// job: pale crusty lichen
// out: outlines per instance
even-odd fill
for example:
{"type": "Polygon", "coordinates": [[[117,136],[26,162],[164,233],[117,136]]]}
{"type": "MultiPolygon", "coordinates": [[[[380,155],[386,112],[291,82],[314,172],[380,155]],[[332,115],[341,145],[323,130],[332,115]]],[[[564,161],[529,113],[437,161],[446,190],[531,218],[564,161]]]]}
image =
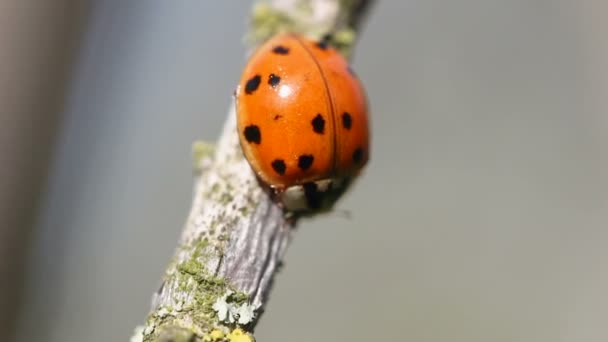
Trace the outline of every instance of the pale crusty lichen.
{"type": "Polygon", "coordinates": [[[245,40],[251,45],[257,45],[278,33],[291,32],[297,32],[304,33],[312,39],[322,39],[327,36],[332,36],[330,41],[346,58],[350,57],[356,38],[356,31],[349,21],[345,19],[337,19],[341,16],[347,15],[358,2],[353,0],[331,1],[319,1],[315,4],[308,0],[283,1],[260,1],[254,5],[251,16],[251,29],[245,40]]]}

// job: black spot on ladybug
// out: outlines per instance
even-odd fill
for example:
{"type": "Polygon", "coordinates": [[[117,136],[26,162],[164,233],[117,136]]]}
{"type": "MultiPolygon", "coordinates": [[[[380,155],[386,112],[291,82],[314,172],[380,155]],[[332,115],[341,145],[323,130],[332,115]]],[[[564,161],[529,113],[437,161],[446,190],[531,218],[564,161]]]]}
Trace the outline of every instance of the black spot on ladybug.
{"type": "Polygon", "coordinates": [[[256,125],[250,125],[246,127],[245,126],[244,133],[243,131],[246,140],[250,143],[254,143],[259,145],[261,142],[261,133],[259,127],[256,125]]]}
{"type": "Polygon", "coordinates": [[[273,88],[277,86],[280,82],[280,77],[273,74],[270,74],[268,82],[268,84],[272,86],[273,88]]]}
{"type": "Polygon", "coordinates": [[[350,129],[352,126],[352,118],[350,114],[351,113],[345,112],[342,115],[342,124],[345,129],[350,130],[350,129]]]}
{"type": "Polygon", "coordinates": [[[322,134],[324,133],[325,121],[323,117],[320,113],[318,113],[311,122],[314,132],[319,133],[317,134],[322,134]]]}
{"type": "Polygon", "coordinates": [[[358,147],[353,153],[352,158],[355,163],[360,163],[363,157],[363,151],[361,147],[358,147]]]}
{"type": "Polygon", "coordinates": [[[288,48],[284,46],[279,45],[277,46],[276,46],[272,49],[273,53],[281,55],[286,55],[289,53],[289,49],[288,48]]]}
{"type": "Polygon", "coordinates": [[[247,94],[251,94],[258,89],[259,85],[261,81],[261,77],[260,75],[256,75],[250,79],[246,82],[245,89],[245,93],[247,94]]]}
{"type": "Polygon", "coordinates": [[[323,192],[318,191],[318,187],[316,183],[313,182],[303,183],[303,187],[308,207],[311,209],[319,209],[321,206],[323,198],[323,192]]]}
{"type": "Polygon", "coordinates": [[[276,172],[280,175],[284,175],[286,170],[286,165],[283,159],[275,159],[271,164],[271,165],[275,172],[276,172]]]}
{"type": "Polygon", "coordinates": [[[314,156],[310,154],[304,154],[306,155],[301,155],[298,160],[298,167],[302,170],[304,171],[308,169],[312,166],[314,160],[314,156]]]}
{"type": "Polygon", "coordinates": [[[273,119],[276,121],[282,118],[284,116],[280,115],[276,114],[278,115],[275,115],[273,119]]]}

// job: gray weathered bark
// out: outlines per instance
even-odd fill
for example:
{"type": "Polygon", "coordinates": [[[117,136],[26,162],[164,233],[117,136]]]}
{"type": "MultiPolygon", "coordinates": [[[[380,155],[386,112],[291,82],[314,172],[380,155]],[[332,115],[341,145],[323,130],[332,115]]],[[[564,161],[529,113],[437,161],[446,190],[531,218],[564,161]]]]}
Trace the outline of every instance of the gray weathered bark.
{"type": "MultiPolygon", "coordinates": [[[[286,221],[282,211],[259,185],[241,151],[236,130],[234,102],[230,108],[223,131],[215,150],[203,144],[195,144],[196,166],[199,171],[195,180],[193,204],[175,255],[166,272],[163,284],[154,298],[152,310],[144,326],[138,330],[132,340],[154,341],[158,340],[213,341],[230,340],[236,335],[253,340],[251,332],[264,305],[273,279],[291,237],[293,222],[286,221]]],[[[252,13],[252,28],[249,34],[250,42],[259,43],[276,32],[289,30],[319,37],[328,32],[335,32],[338,45],[343,52],[349,54],[356,38],[356,31],[366,10],[373,1],[359,0],[344,1],[334,0],[275,0],[257,2],[252,13]]]]}

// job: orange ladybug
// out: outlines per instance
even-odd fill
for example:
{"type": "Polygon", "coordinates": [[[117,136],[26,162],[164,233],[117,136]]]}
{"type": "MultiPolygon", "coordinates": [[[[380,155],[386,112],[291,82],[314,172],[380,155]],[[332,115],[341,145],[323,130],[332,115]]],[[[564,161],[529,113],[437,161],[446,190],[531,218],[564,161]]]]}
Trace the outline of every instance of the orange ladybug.
{"type": "Polygon", "coordinates": [[[369,127],[366,98],[362,86],[347,62],[338,51],[329,45],[327,40],[314,41],[296,34],[279,34],[268,40],[255,51],[245,67],[236,92],[237,126],[241,146],[246,158],[259,179],[273,190],[285,208],[291,211],[301,211],[329,209],[346,189],[352,180],[367,163],[369,156],[369,127]]]}

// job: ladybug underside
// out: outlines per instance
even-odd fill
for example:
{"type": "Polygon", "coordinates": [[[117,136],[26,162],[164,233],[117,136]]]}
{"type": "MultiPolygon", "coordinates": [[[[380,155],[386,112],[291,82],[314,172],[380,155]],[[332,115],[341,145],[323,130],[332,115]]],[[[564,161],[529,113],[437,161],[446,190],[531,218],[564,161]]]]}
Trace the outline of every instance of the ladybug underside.
{"type": "Polygon", "coordinates": [[[294,185],[289,187],[284,190],[275,190],[275,193],[278,197],[279,201],[287,211],[292,212],[319,211],[331,210],[338,198],[346,191],[350,184],[350,178],[335,178],[333,179],[325,179],[306,183],[299,185],[294,185]]]}

